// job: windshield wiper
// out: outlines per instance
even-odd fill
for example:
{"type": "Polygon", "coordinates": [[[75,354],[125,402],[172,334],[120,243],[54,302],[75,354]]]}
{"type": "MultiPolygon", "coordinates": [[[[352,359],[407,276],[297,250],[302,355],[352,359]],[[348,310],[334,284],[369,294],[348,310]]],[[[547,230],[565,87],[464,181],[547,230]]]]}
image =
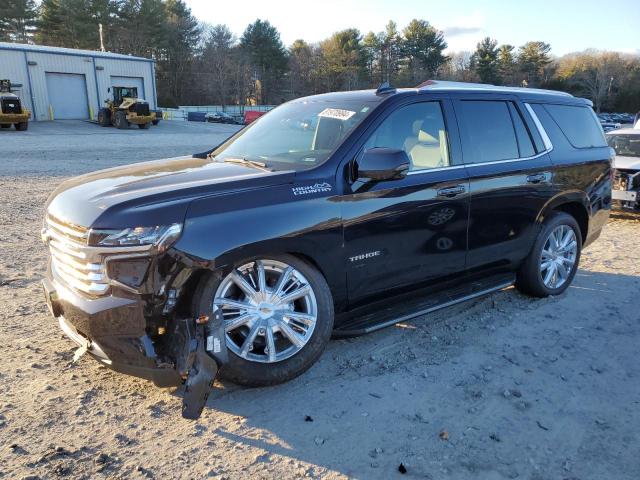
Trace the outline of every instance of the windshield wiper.
{"type": "Polygon", "coordinates": [[[265,163],[247,159],[241,158],[228,158],[221,161],[227,163],[231,163],[245,165],[253,167],[266,172],[271,172],[265,163]]]}

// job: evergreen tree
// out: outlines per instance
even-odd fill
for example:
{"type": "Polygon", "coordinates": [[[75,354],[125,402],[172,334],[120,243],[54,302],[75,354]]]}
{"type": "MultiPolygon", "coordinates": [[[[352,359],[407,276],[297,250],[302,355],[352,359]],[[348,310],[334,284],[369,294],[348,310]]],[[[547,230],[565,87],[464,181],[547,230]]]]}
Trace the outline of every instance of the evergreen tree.
{"type": "Polygon", "coordinates": [[[253,66],[256,83],[256,100],[260,103],[276,102],[278,91],[283,89],[279,84],[287,68],[288,61],[287,52],[281,40],[278,30],[267,21],[258,19],[247,27],[240,40],[240,46],[253,66]]]}
{"type": "Polygon", "coordinates": [[[497,59],[498,55],[497,40],[487,37],[478,43],[472,58],[472,64],[474,69],[479,77],[481,82],[486,83],[499,83],[498,63],[497,59]]]}
{"type": "Polygon", "coordinates": [[[359,30],[351,28],[334,33],[331,37],[321,43],[321,48],[325,64],[325,71],[328,90],[342,89],[351,90],[359,87],[359,83],[364,66],[364,58],[362,52],[361,36],[359,30]]]}
{"type": "Polygon", "coordinates": [[[409,24],[403,31],[403,40],[401,46],[402,56],[408,61],[408,81],[410,85],[415,85],[429,78],[435,77],[439,69],[448,59],[443,53],[447,46],[442,33],[429,24],[427,21],[414,19],[409,24]]]}
{"type": "Polygon", "coordinates": [[[515,81],[516,67],[516,60],[513,52],[515,47],[508,44],[504,44],[499,47],[497,58],[498,68],[498,74],[503,84],[508,85],[514,85],[515,81]]]}
{"type": "Polygon", "coordinates": [[[400,69],[400,64],[402,45],[402,39],[397,28],[397,24],[393,21],[389,21],[383,34],[382,47],[382,70],[383,80],[392,83],[400,69]]]}
{"type": "Polygon", "coordinates": [[[551,48],[549,44],[539,41],[532,41],[524,44],[519,50],[518,60],[522,71],[529,86],[536,86],[540,84],[544,77],[544,69],[552,62],[549,53],[551,48]]]}
{"type": "Polygon", "coordinates": [[[363,62],[366,69],[367,79],[369,86],[376,86],[382,83],[381,70],[381,53],[383,42],[380,34],[377,35],[371,31],[365,35],[362,41],[362,48],[363,62]]]}
{"type": "Polygon", "coordinates": [[[22,43],[31,43],[35,32],[38,12],[34,0],[2,0],[2,6],[0,9],[0,41],[4,41],[22,43]]]}

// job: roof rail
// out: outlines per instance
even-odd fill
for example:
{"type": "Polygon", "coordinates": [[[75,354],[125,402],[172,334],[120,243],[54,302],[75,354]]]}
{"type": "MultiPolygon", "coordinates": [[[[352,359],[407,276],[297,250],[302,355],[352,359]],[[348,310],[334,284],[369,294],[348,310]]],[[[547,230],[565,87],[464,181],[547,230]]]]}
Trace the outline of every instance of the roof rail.
{"type": "Polygon", "coordinates": [[[428,80],[415,87],[420,91],[424,91],[440,89],[455,89],[478,90],[494,90],[504,92],[521,92],[542,93],[559,95],[573,97],[570,93],[558,91],[541,89],[503,86],[497,86],[492,84],[474,83],[450,81],[432,80],[428,80]]]}
{"type": "Polygon", "coordinates": [[[433,80],[430,79],[423,82],[416,87],[418,89],[439,87],[444,88],[490,88],[499,88],[492,84],[477,83],[465,82],[449,81],[433,80]]]}
{"type": "Polygon", "coordinates": [[[380,85],[376,91],[376,95],[383,95],[396,92],[396,88],[391,86],[388,81],[386,81],[380,85]]]}

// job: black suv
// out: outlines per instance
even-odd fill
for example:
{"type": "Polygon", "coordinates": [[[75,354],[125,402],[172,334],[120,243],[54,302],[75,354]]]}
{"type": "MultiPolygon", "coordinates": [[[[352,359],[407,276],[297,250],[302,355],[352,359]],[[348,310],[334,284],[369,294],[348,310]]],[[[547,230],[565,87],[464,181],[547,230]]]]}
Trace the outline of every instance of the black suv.
{"type": "Polygon", "coordinates": [[[278,107],[209,152],[188,157],[144,163],[92,173],[65,182],[49,197],[43,237],[51,252],[50,273],[44,283],[48,304],[63,330],[85,350],[114,370],[154,380],[161,387],[186,382],[184,416],[198,416],[219,366],[223,377],[247,386],[272,385],[300,375],[317,360],[331,336],[359,335],[515,284],[519,290],[535,296],[559,295],[572,283],[583,248],[597,238],[609,215],[612,182],[611,153],[590,102],[559,92],[430,81],[416,88],[333,93],[298,99],[278,107]]]}

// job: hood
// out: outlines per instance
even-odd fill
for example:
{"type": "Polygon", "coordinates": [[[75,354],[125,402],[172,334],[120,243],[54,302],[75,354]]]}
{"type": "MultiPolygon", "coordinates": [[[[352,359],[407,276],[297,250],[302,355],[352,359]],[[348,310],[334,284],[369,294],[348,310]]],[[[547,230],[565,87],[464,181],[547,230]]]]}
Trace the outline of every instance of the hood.
{"type": "Polygon", "coordinates": [[[614,168],[618,169],[629,170],[636,170],[640,171],[640,157],[633,157],[616,155],[614,162],[614,168]]]}
{"type": "Polygon", "coordinates": [[[94,172],[65,181],[53,192],[47,203],[47,213],[69,223],[85,227],[102,228],[123,228],[133,226],[145,226],[169,224],[183,221],[189,203],[196,198],[222,195],[226,193],[256,189],[293,182],[294,172],[265,172],[246,166],[190,157],[178,158],[146,162],[94,172]]]}

